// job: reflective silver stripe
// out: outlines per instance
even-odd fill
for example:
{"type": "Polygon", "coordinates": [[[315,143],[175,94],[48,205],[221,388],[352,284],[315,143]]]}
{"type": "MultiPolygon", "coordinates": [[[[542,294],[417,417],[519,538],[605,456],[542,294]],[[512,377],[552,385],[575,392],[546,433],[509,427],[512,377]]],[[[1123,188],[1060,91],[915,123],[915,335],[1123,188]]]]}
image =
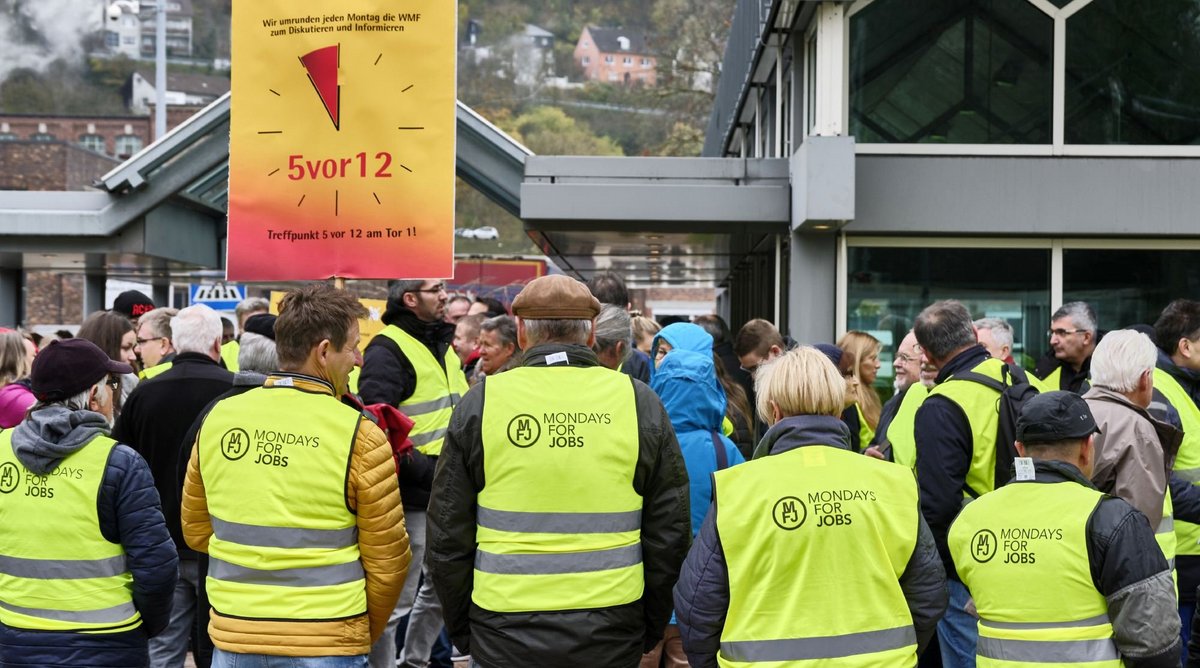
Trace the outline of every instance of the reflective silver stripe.
{"type": "Polygon", "coordinates": [[[421,415],[436,412],[448,408],[452,408],[455,403],[455,397],[458,395],[449,395],[438,399],[425,402],[406,404],[400,404],[399,408],[405,415],[410,416],[421,415]]]}
{"type": "Polygon", "coordinates": [[[415,446],[419,446],[428,444],[436,440],[442,439],[448,431],[447,427],[424,433],[413,435],[410,434],[410,439],[415,446]]]}
{"type": "Polygon", "coordinates": [[[479,507],[477,515],[477,524],[485,528],[502,531],[529,533],[575,534],[628,532],[640,529],[641,510],[605,513],[529,512],[505,511],[479,507]]]}
{"type": "Polygon", "coordinates": [[[1174,530],[1174,523],[1172,515],[1167,515],[1162,518],[1156,530],[1156,534],[1161,534],[1172,533],[1174,530]]]}
{"type": "Polygon", "coordinates": [[[1093,626],[1110,623],[1109,617],[1105,613],[1094,617],[1080,620],[1061,622],[1004,622],[980,619],[979,622],[980,626],[998,629],[1020,630],[1039,629],[1074,628],[1093,626]]]}
{"type": "Polygon", "coordinates": [[[913,626],[905,626],[896,628],[834,636],[770,640],[721,642],[721,654],[728,660],[738,662],[776,662],[842,658],[858,655],[901,649],[918,644],[913,626]]]}
{"type": "Polygon", "coordinates": [[[1175,469],[1173,472],[1177,477],[1193,484],[1200,482],[1200,468],[1195,468],[1193,469],[1175,469]]]}
{"type": "Polygon", "coordinates": [[[340,529],[305,529],[251,525],[231,522],[212,516],[212,527],[217,538],[241,545],[284,548],[323,548],[336,549],[357,545],[357,527],[351,527],[340,529]]]}
{"type": "Polygon", "coordinates": [[[210,558],[208,575],[219,580],[249,584],[302,587],[337,585],[362,580],[365,576],[360,562],[356,560],[341,564],[314,567],[273,570],[258,570],[229,563],[216,558],[210,558]]]}
{"type": "Polygon", "coordinates": [[[622,568],[640,564],[642,560],[640,543],[613,549],[596,551],[552,554],[494,554],[480,550],[476,551],[475,569],[487,573],[518,575],[553,574],[593,572],[622,568]]]}
{"type": "Polygon", "coordinates": [[[63,580],[110,577],[122,574],[127,571],[126,558],[123,554],[103,559],[91,560],[45,560],[0,556],[0,574],[31,579],[48,579],[63,580]]]}
{"type": "Polygon", "coordinates": [[[1114,661],[1120,658],[1118,650],[1112,639],[1075,640],[1065,641],[1037,641],[1002,639],[980,636],[977,643],[977,654],[984,658],[1042,664],[1114,661]]]}
{"type": "Polygon", "coordinates": [[[23,607],[0,601],[0,607],[12,612],[39,618],[60,621],[93,624],[119,624],[135,616],[137,612],[133,602],[127,602],[105,609],[81,611],[73,611],[23,607]]]}

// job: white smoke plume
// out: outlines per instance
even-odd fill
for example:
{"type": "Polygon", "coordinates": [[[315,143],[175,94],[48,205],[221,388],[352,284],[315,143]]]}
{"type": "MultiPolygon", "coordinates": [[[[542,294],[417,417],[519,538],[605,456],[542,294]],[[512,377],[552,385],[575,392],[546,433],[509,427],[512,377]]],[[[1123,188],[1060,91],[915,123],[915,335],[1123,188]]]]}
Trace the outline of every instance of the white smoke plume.
{"type": "Polygon", "coordinates": [[[83,55],[84,39],[100,30],[103,25],[103,13],[107,3],[100,0],[0,0],[0,81],[4,80],[13,69],[30,68],[41,71],[52,61],[61,58],[75,64],[83,55]]]}

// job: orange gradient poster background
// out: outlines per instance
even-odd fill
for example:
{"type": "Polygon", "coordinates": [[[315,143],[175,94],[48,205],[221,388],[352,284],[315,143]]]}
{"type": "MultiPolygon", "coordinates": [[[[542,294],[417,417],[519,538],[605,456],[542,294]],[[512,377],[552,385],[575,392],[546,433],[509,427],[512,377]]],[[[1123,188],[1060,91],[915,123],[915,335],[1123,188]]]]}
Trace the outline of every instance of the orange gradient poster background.
{"type": "Polygon", "coordinates": [[[230,179],[227,278],[240,281],[315,280],[330,278],[445,278],[453,273],[453,245],[456,113],[455,107],[456,3],[382,0],[235,0],[233,7],[233,60],[230,138],[230,179]]]}

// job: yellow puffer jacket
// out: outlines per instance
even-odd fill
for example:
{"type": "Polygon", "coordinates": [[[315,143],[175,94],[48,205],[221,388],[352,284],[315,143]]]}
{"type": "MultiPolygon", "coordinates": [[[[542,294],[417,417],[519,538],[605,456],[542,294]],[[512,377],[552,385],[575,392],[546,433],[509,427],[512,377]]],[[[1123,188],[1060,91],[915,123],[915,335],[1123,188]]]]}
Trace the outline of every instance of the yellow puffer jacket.
{"type": "MultiPolygon", "coordinates": [[[[363,419],[359,425],[351,456],[345,492],[348,507],[356,512],[360,557],[366,576],[367,613],[345,620],[313,622],[267,621],[232,618],[210,611],[209,633],[215,645],[225,651],[290,656],[357,655],[369,653],[372,642],[380,636],[399,596],[411,558],[393,457],[387,438],[371,420],[363,419]]],[[[181,514],[183,534],[188,546],[206,554],[213,531],[196,448],[193,444],[184,484],[181,514]]],[[[269,376],[265,384],[272,385],[284,377],[298,390],[328,393],[332,402],[332,387],[317,379],[296,374],[281,374],[269,376]]]]}

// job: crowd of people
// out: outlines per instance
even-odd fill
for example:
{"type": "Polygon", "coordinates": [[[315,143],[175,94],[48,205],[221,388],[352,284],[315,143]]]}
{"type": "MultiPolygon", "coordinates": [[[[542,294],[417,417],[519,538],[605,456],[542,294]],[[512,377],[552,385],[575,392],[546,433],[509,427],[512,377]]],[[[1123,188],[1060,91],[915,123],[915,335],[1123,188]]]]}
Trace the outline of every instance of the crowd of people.
{"type": "Polygon", "coordinates": [[[1019,665],[1200,666],[1200,631],[1192,632],[1200,571],[1200,302],[1179,298],[1153,322],[1104,331],[1088,303],[1066,303],[1051,316],[1048,354],[1027,371],[1014,358],[1014,330],[1003,318],[975,318],[961,302],[945,299],[923,309],[897,344],[852,329],[833,342],[794,342],[766,319],[749,320],[735,332],[716,314],[661,324],[635,311],[621,277],[604,271],[586,284],[559,274],[535,279],[509,304],[450,295],[440,280],[392,281],[380,331],[360,349],[361,303],[348,292],[317,283],[288,291],[273,315],[267,299],[247,299],[228,321],[207,307],[161,308],[134,291],[50,341],[16,329],[0,330],[0,666],[183,666],[189,651],[197,666],[541,666],[1015,666],[1019,665]],[[882,360],[892,359],[893,393],[883,402],[876,388],[882,360]]]}

